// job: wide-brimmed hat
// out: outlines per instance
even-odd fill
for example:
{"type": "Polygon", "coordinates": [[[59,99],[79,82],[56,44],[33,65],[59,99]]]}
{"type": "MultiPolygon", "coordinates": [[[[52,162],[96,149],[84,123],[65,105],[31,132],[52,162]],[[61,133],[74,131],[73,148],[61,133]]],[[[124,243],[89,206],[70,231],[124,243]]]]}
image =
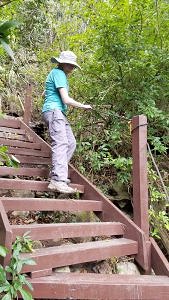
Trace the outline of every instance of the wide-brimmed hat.
{"type": "Polygon", "coordinates": [[[71,51],[63,51],[61,52],[59,57],[52,57],[51,60],[52,63],[57,63],[55,62],[61,63],[65,63],[73,65],[79,68],[80,70],[81,68],[76,61],[77,60],[77,56],[71,51]]]}

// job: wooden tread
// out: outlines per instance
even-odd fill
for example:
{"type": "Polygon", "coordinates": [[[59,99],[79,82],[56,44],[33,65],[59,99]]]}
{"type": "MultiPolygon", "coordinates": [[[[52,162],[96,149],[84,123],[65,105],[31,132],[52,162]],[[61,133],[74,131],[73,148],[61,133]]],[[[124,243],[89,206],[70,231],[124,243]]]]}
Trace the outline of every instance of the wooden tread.
{"type": "Polygon", "coordinates": [[[42,157],[47,158],[51,156],[51,155],[50,151],[45,151],[30,149],[26,149],[20,148],[10,147],[8,151],[9,154],[14,154],[15,156],[18,155],[31,156],[40,157],[38,156],[42,157]]]}
{"type": "Polygon", "coordinates": [[[14,118],[5,116],[5,118],[0,118],[0,126],[5,127],[14,128],[18,129],[16,128],[20,128],[21,124],[20,120],[18,118],[14,118]]]}
{"type": "MultiPolygon", "coordinates": [[[[38,181],[32,180],[14,179],[8,179],[0,178],[0,189],[24,190],[41,191],[51,191],[48,187],[49,182],[47,181],[38,181]]],[[[84,193],[84,186],[79,184],[73,184],[73,183],[69,185],[69,186],[75,189],[77,189],[78,192],[83,193],[84,193]]]]}
{"type": "Polygon", "coordinates": [[[14,140],[10,140],[9,138],[9,140],[4,138],[0,138],[0,144],[8,146],[16,147],[20,148],[31,149],[41,149],[41,144],[37,142],[30,142],[29,140],[29,142],[14,140]]]}
{"type": "Polygon", "coordinates": [[[56,273],[55,275],[32,279],[28,280],[33,284],[34,289],[32,293],[34,299],[72,299],[95,300],[162,300],[169,300],[169,277],[165,276],[153,276],[143,275],[137,276],[129,275],[127,276],[115,274],[94,274],[88,273],[84,274],[76,273],[56,273]]]}
{"type": "Polygon", "coordinates": [[[34,259],[37,264],[33,266],[27,266],[23,267],[23,272],[28,272],[52,268],[69,265],[106,259],[115,256],[120,257],[120,256],[137,254],[138,250],[138,246],[136,241],[131,240],[123,238],[113,239],[82,243],[75,244],[61,245],[63,246],[52,247],[37,249],[32,253],[25,253],[21,254],[21,258],[25,259],[30,258],[34,259]]]}
{"type": "Polygon", "coordinates": [[[124,228],[123,224],[116,222],[98,222],[82,223],[78,222],[80,223],[71,223],[43,224],[15,225],[11,225],[11,227],[13,234],[13,241],[15,240],[16,236],[22,236],[25,232],[29,231],[32,240],[36,240],[36,239],[40,240],[51,239],[63,238],[82,237],[89,237],[109,235],[109,236],[122,235],[124,234],[124,228]]]}
{"type": "Polygon", "coordinates": [[[18,168],[14,167],[9,167],[3,166],[1,167],[0,168],[0,175],[3,176],[20,176],[37,177],[43,177],[48,178],[49,174],[49,168],[39,168],[21,167],[18,168]]]}
{"type": "Polygon", "coordinates": [[[102,210],[102,203],[101,201],[91,200],[87,200],[65,199],[43,198],[31,198],[5,197],[0,198],[2,202],[6,211],[14,210],[21,211],[25,211],[23,210],[30,211],[70,211],[74,212],[83,211],[88,211],[101,212],[102,210]]]}

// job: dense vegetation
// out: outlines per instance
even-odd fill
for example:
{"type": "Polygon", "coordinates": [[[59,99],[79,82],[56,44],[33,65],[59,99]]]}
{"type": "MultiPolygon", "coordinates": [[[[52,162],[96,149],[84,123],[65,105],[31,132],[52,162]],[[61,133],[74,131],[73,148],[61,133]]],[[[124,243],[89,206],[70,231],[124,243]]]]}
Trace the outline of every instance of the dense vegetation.
{"type": "MultiPolygon", "coordinates": [[[[69,117],[73,125],[78,141],[78,145],[74,161],[78,169],[96,183],[108,196],[112,196],[114,187],[112,182],[116,181],[126,187],[131,192],[130,197],[132,197],[131,180],[131,137],[129,127],[129,122],[133,115],[144,114],[148,117],[148,141],[153,155],[161,173],[166,189],[164,193],[161,181],[149,156],[150,206],[150,216],[152,233],[157,239],[161,237],[165,253],[169,253],[168,234],[169,226],[168,207],[169,203],[168,194],[168,181],[169,161],[168,157],[169,135],[169,42],[168,34],[169,24],[168,18],[169,12],[169,1],[165,0],[90,0],[82,1],[62,0],[58,1],[50,0],[23,0],[9,1],[0,1],[0,16],[1,22],[15,20],[16,29],[11,31],[10,40],[10,45],[15,54],[15,62],[0,46],[0,92],[2,111],[7,113],[13,112],[21,116],[26,83],[33,83],[33,122],[41,122],[41,108],[43,101],[42,95],[45,78],[49,70],[53,67],[50,61],[51,55],[58,55],[61,50],[73,50],[78,56],[83,72],[75,71],[70,80],[71,94],[76,100],[93,104],[92,112],[83,113],[79,110],[70,110],[69,117]]],[[[0,43],[4,37],[0,31],[0,43]]]]}

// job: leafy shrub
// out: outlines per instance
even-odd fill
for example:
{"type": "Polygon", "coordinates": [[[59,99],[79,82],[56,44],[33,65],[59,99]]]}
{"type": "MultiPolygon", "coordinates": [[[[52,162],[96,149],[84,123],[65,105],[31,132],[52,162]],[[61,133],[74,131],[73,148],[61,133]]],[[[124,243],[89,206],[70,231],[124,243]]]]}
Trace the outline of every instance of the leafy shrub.
{"type": "MultiPolygon", "coordinates": [[[[20,274],[21,271],[23,266],[27,264],[28,265],[33,265],[35,264],[34,260],[30,259],[21,259],[20,257],[20,253],[23,252],[28,252],[32,251],[32,242],[29,236],[28,236],[26,232],[22,237],[17,237],[16,240],[12,246],[12,255],[10,261],[9,266],[4,267],[0,264],[0,292],[1,300],[9,300],[18,299],[18,295],[21,294],[23,299],[26,300],[33,300],[32,296],[28,291],[23,288],[24,285],[27,285],[30,290],[33,290],[32,285],[29,283],[24,274],[20,274]],[[9,277],[11,279],[6,279],[9,277]]],[[[4,247],[0,245],[0,256],[4,257],[8,254],[9,250],[4,247]]]]}

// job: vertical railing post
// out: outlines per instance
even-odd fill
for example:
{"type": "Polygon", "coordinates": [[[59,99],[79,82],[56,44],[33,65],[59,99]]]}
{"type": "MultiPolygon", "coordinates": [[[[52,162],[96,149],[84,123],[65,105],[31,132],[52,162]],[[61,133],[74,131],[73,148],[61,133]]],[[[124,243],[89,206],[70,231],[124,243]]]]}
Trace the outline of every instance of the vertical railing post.
{"type": "Polygon", "coordinates": [[[7,215],[1,200],[0,201],[0,245],[4,246],[9,250],[9,254],[4,258],[0,256],[0,263],[4,265],[2,266],[9,265],[10,258],[11,256],[12,238],[12,230],[10,225],[9,222],[7,215]]]}
{"type": "Polygon", "coordinates": [[[149,228],[148,205],[148,189],[147,166],[147,118],[143,115],[139,115],[132,118],[132,146],[133,168],[133,206],[134,220],[135,224],[139,226],[143,230],[147,237],[149,236],[149,228]]]}
{"type": "Polygon", "coordinates": [[[32,106],[32,85],[30,84],[29,83],[26,89],[25,97],[24,102],[24,115],[23,119],[26,124],[29,125],[30,120],[31,122],[32,106]]]}

